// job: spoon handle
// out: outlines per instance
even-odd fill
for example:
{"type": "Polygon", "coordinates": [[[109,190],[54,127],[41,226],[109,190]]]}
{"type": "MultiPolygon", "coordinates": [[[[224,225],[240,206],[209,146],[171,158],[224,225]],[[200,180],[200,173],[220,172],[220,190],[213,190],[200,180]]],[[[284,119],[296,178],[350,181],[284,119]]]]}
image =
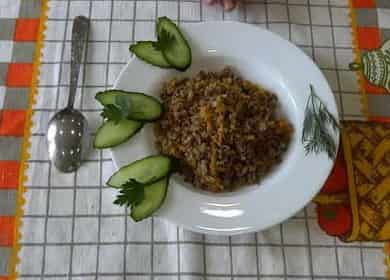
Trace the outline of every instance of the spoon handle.
{"type": "Polygon", "coordinates": [[[76,16],[73,21],[72,35],[71,50],[71,58],[70,79],[70,83],[68,104],[68,108],[73,108],[74,101],[77,88],[79,74],[83,51],[87,38],[89,27],[89,19],[83,16],[76,16]]]}

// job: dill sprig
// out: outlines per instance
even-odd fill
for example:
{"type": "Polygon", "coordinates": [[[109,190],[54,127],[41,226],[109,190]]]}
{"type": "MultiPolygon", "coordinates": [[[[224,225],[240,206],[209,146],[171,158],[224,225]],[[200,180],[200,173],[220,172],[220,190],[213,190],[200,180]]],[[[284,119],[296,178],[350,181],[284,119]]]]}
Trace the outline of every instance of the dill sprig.
{"type": "Polygon", "coordinates": [[[337,153],[336,146],[336,133],[339,129],[339,125],[337,121],[334,117],[328,110],[326,106],[316,94],[312,85],[310,85],[311,92],[306,105],[302,136],[302,142],[306,151],[306,154],[313,153],[317,154],[325,151],[330,159],[335,159],[337,153]]]}

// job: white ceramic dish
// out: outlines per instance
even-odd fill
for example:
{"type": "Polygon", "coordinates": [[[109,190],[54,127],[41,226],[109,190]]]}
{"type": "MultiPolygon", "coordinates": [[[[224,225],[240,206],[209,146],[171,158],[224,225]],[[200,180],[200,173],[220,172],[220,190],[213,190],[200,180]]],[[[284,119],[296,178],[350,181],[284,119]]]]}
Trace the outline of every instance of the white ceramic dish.
{"type": "MultiPolygon", "coordinates": [[[[193,58],[191,67],[184,73],[173,70],[166,70],[151,66],[133,57],[122,71],[115,85],[116,88],[131,91],[139,91],[158,97],[162,81],[172,77],[190,77],[202,69],[209,71],[219,70],[227,65],[231,66],[247,79],[258,83],[277,94],[283,112],[293,124],[295,130],[293,140],[283,162],[258,185],[248,186],[231,193],[213,194],[197,190],[185,182],[177,175],[172,176],[166,200],[157,215],[167,219],[187,229],[203,233],[229,235],[261,230],[281,222],[290,217],[305,206],[322,187],[334,163],[324,154],[313,154],[307,155],[301,142],[301,137],[305,106],[310,93],[309,84],[313,85],[317,94],[326,105],[331,113],[338,117],[335,100],[327,81],[312,60],[294,45],[269,31],[245,24],[232,22],[208,22],[193,24],[181,25],[182,30],[188,39],[192,48],[193,58]]],[[[156,153],[152,125],[146,125],[144,129],[129,141],[111,150],[117,168],[133,161],[156,153]]]]}

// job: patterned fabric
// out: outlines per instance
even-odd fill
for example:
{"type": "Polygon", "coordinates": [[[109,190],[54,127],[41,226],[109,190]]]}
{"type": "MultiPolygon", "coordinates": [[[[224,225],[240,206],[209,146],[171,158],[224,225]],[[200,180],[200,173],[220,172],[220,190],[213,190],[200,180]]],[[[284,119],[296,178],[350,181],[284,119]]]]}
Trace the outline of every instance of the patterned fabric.
{"type": "Polygon", "coordinates": [[[350,65],[350,69],[357,71],[360,82],[360,88],[363,95],[362,100],[363,111],[366,118],[373,120],[389,121],[390,111],[388,106],[383,106],[383,104],[388,104],[390,100],[388,93],[390,93],[390,14],[390,2],[385,0],[373,1],[365,1],[353,1],[353,9],[351,14],[354,27],[355,45],[355,62],[350,65]]]}
{"type": "MultiPolygon", "coordinates": [[[[344,123],[343,141],[346,157],[338,160],[333,174],[345,174],[339,177],[343,177],[349,189],[336,193],[326,194],[325,188],[317,198],[318,209],[327,209],[347,205],[348,213],[343,219],[334,219],[334,223],[327,223],[325,218],[325,225],[320,226],[328,232],[340,227],[336,223],[343,223],[342,228],[345,232],[332,232],[337,236],[346,241],[367,240],[390,240],[390,229],[388,223],[387,205],[389,198],[390,186],[389,182],[390,174],[389,166],[390,144],[389,140],[390,126],[383,124],[371,122],[369,123],[344,123]],[[350,215],[351,222],[347,223],[345,217],[350,215]]],[[[364,120],[389,122],[389,112],[388,108],[390,88],[390,2],[383,0],[378,1],[366,0],[352,0],[351,5],[351,18],[355,59],[349,66],[350,70],[356,71],[359,81],[361,96],[361,109],[364,120]]],[[[388,243],[385,247],[386,261],[387,266],[390,267],[390,248],[388,243]]],[[[340,186],[344,183],[340,181],[334,185],[340,186]]],[[[390,269],[387,274],[390,278],[390,269]]]]}
{"type": "Polygon", "coordinates": [[[385,241],[390,240],[390,225],[389,221],[390,209],[390,199],[388,195],[390,191],[390,163],[389,159],[390,143],[390,125],[386,123],[362,122],[343,122],[343,154],[338,157],[335,167],[330,179],[316,198],[318,209],[320,226],[329,234],[337,236],[344,241],[368,240],[385,241]],[[349,210],[344,211],[344,206],[349,210]],[[330,213],[334,215],[329,217],[330,213]]]}
{"type": "Polygon", "coordinates": [[[388,195],[390,191],[390,164],[388,156],[390,129],[390,125],[384,125],[372,123],[347,123],[344,128],[345,138],[345,152],[347,162],[351,162],[352,169],[350,173],[352,181],[350,185],[351,202],[352,212],[355,213],[352,230],[347,238],[348,240],[390,240],[390,222],[389,218],[390,212],[390,198],[388,195]]]}
{"type": "Polygon", "coordinates": [[[39,0],[23,1],[2,0],[0,4],[0,132],[0,260],[0,279],[7,279],[15,276],[14,272],[17,259],[18,244],[21,212],[20,207],[23,194],[22,182],[24,178],[25,162],[22,156],[28,145],[29,125],[28,121],[31,117],[31,111],[32,93],[31,88],[34,82],[33,76],[35,75],[33,64],[38,36],[41,25],[40,16],[41,4],[39,0]]]}
{"type": "MultiPolygon", "coordinates": [[[[368,240],[390,240],[390,232],[388,210],[390,186],[390,158],[390,125],[371,122],[365,123],[344,122],[343,133],[343,145],[345,157],[340,155],[332,174],[326,185],[316,199],[317,203],[318,220],[321,226],[327,233],[338,237],[345,241],[368,240]],[[329,218],[329,213],[335,214],[329,218]]],[[[363,120],[389,122],[389,114],[390,72],[390,2],[385,0],[351,0],[350,4],[354,51],[355,56],[354,61],[349,64],[349,69],[356,72],[358,77],[361,95],[361,111],[363,115],[363,120]]],[[[386,263],[390,268],[390,248],[388,243],[385,247],[386,263]]],[[[386,273],[390,278],[390,269],[386,273]]]]}
{"type": "MultiPolygon", "coordinates": [[[[54,112],[65,105],[69,86],[69,64],[71,21],[76,15],[82,14],[91,18],[91,27],[76,105],[87,118],[93,132],[99,122],[99,107],[92,98],[97,91],[110,87],[129,58],[128,45],[133,41],[153,38],[154,17],[165,15],[183,22],[196,22],[206,20],[239,20],[267,28],[294,42],[317,62],[333,89],[343,118],[348,120],[367,119],[360,108],[360,86],[354,68],[350,68],[350,62],[362,63],[354,57],[349,14],[348,0],[282,0],[250,1],[230,14],[217,7],[208,7],[196,0],[162,1],[94,0],[50,0],[47,27],[43,44],[38,92],[34,109],[28,176],[23,219],[19,268],[19,279],[51,278],[56,279],[246,279],[384,279],[383,243],[354,242],[347,244],[323,232],[317,222],[318,216],[314,205],[310,205],[288,221],[263,232],[230,237],[219,237],[196,234],[180,229],[166,221],[156,218],[134,224],[123,209],[115,207],[112,203],[114,192],[103,184],[114,170],[109,152],[93,151],[76,173],[65,175],[57,172],[48,160],[44,135],[47,123],[54,112]]],[[[6,219],[0,222],[0,240],[13,240],[6,248],[0,242],[0,279],[13,273],[15,259],[11,256],[11,247],[15,248],[16,237],[15,218],[6,219]]],[[[15,215],[16,188],[21,186],[23,173],[18,161],[13,164],[0,162],[0,169],[4,174],[21,173],[0,184],[0,189],[15,190],[7,197],[0,194],[0,211],[14,211],[9,216],[15,215]]],[[[19,64],[8,68],[3,77],[10,75],[8,91],[15,84],[28,88],[28,78],[35,77],[32,62],[29,67],[22,59],[19,64]]],[[[31,0],[1,0],[0,19],[8,20],[13,12],[16,18],[24,10],[40,12],[31,0]],[[1,7],[6,2],[7,12],[1,7]]],[[[17,161],[24,148],[10,141],[2,143],[0,157],[13,155],[17,161]]],[[[330,195],[321,198],[345,202],[347,186],[338,175],[334,183],[340,192],[338,196],[330,195]]],[[[16,37],[24,42],[38,29],[32,25],[19,28],[16,24],[11,28],[25,31],[16,37]]],[[[371,3],[369,16],[380,1],[354,0],[349,3],[360,9],[371,3]]],[[[27,135],[13,126],[7,130],[18,135],[27,135]]],[[[20,115],[7,116],[12,122],[21,123],[20,115]]],[[[21,57],[28,56],[28,51],[17,52],[15,46],[12,51],[21,57]]],[[[344,203],[337,210],[349,213],[344,203]]],[[[375,152],[371,151],[364,159],[371,160],[375,152]]],[[[12,109],[26,109],[27,102],[12,109]]],[[[350,214],[350,225],[356,225],[354,216],[350,214]]],[[[0,30],[0,37],[8,25],[2,24],[0,30]]],[[[386,163],[387,156],[383,156],[379,162],[386,163]]],[[[29,97],[27,88],[25,94],[27,101],[29,97]]],[[[372,143],[379,143],[377,138],[372,143]]]]}

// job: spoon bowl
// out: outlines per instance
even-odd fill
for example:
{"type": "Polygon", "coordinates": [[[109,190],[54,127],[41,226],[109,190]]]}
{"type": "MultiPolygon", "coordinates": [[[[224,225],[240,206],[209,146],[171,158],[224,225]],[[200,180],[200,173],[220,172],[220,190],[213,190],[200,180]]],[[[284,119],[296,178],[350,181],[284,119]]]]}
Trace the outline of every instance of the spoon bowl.
{"type": "Polygon", "coordinates": [[[89,148],[89,137],[87,120],[85,118],[79,111],[69,108],[65,108],[54,115],[49,124],[47,136],[49,148],[49,156],[56,167],[58,169],[63,172],[72,172],[79,168],[81,162],[89,148]]]}

